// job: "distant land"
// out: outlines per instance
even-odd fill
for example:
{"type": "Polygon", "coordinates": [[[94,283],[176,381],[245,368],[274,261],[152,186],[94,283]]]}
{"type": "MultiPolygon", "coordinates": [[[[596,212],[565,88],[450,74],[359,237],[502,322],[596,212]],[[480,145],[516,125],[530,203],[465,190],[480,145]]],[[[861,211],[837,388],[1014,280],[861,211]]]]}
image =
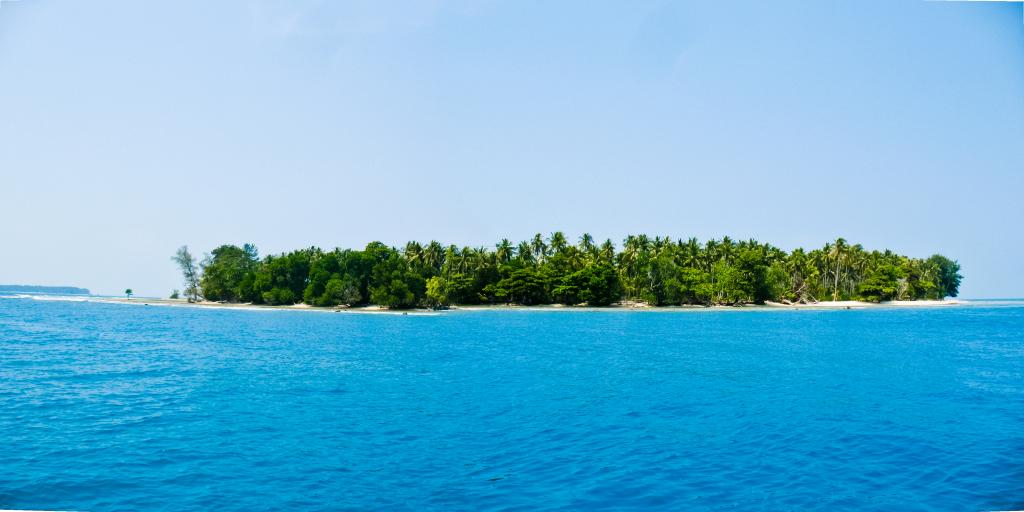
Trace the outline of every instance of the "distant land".
{"type": "Polygon", "coordinates": [[[25,285],[12,285],[0,284],[0,292],[40,293],[79,295],[90,295],[89,289],[67,286],[47,286],[25,285]]]}

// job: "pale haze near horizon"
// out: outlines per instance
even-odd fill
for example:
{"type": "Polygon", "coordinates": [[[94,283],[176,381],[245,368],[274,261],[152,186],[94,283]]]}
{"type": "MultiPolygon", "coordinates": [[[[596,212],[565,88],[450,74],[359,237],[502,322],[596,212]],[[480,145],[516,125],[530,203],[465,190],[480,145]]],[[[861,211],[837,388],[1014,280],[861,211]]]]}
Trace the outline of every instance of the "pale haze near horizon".
{"type": "Polygon", "coordinates": [[[963,297],[1024,297],[1024,274],[1019,271],[1024,213],[1024,22],[1019,4],[915,1],[691,3],[675,2],[149,2],[24,0],[0,5],[0,283],[84,286],[96,293],[164,296],[182,284],[170,256],[185,243],[199,256],[224,243],[256,243],[262,255],[305,247],[361,247],[373,239],[398,246],[410,239],[489,247],[503,237],[519,240],[560,229],[574,239],[584,232],[620,243],[625,234],[754,238],[788,249],[817,247],[836,238],[923,258],[938,252],[960,261],[965,275],[963,297]]]}

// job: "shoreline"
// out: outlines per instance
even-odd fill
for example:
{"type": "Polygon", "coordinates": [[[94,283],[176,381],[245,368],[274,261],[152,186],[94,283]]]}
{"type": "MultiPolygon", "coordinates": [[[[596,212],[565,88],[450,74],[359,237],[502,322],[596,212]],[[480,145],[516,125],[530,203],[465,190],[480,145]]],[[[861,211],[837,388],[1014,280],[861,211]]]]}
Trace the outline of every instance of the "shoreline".
{"type": "MultiPolygon", "coordinates": [[[[788,304],[768,301],[764,304],[747,304],[735,306],[722,305],[704,306],[700,305],[656,306],[634,303],[617,304],[601,307],[555,305],[474,305],[454,306],[440,310],[421,308],[399,310],[375,306],[337,307],[317,307],[304,304],[284,305],[266,305],[246,303],[227,303],[204,301],[190,303],[184,299],[151,298],[90,297],[70,298],[66,300],[135,305],[250,310],[304,311],[327,313],[345,313],[434,315],[447,313],[485,311],[613,311],[666,312],[703,311],[762,311],[785,310],[849,310],[964,306],[968,302],[958,299],[872,302],[854,301],[826,301],[802,304],[788,304]]],[[[62,300],[57,298],[43,300],[62,300]]]]}

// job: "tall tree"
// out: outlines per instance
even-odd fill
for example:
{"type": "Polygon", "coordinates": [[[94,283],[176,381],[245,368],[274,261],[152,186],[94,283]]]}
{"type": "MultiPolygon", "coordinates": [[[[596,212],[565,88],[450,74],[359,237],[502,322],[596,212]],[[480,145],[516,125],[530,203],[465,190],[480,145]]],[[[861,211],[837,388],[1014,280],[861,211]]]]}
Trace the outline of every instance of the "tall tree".
{"type": "Polygon", "coordinates": [[[591,261],[595,259],[597,252],[597,248],[593,237],[589,233],[585,233],[580,237],[578,247],[583,254],[591,261]]]}
{"type": "Polygon", "coordinates": [[[929,262],[936,266],[938,270],[937,276],[938,280],[938,287],[941,292],[941,298],[958,296],[959,287],[963,276],[960,273],[960,266],[958,262],[949,259],[941,255],[936,254],[929,258],[929,262]]]}
{"type": "Polygon", "coordinates": [[[507,238],[503,238],[496,246],[496,259],[499,264],[507,264],[511,259],[515,250],[511,242],[507,238]]]}
{"type": "Polygon", "coordinates": [[[185,286],[184,293],[189,302],[197,302],[200,294],[199,281],[200,278],[196,259],[189,251],[187,245],[182,245],[171,259],[177,263],[182,273],[183,281],[185,286]]]}
{"type": "Polygon", "coordinates": [[[247,292],[246,287],[251,288],[251,280],[246,280],[247,276],[251,276],[258,263],[256,247],[250,244],[246,244],[241,248],[234,245],[223,245],[213,250],[200,264],[202,276],[199,283],[205,299],[213,301],[224,301],[235,302],[243,299],[247,292]]]}
{"type": "Polygon", "coordinates": [[[829,255],[833,260],[835,265],[834,278],[833,301],[837,301],[839,298],[839,281],[845,254],[846,254],[847,244],[846,240],[840,237],[835,242],[832,246],[829,255]]]}
{"type": "Polygon", "coordinates": [[[534,254],[534,260],[539,263],[542,263],[546,259],[548,247],[540,233],[536,233],[530,242],[530,246],[534,254]]]}

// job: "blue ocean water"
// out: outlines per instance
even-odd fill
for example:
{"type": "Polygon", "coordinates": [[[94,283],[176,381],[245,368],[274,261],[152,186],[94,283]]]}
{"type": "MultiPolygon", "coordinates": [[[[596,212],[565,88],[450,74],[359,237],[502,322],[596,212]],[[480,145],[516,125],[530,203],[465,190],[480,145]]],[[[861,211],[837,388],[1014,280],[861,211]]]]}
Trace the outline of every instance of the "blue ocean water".
{"type": "Polygon", "coordinates": [[[1003,510],[1024,508],[1024,302],[982,303],[964,307],[834,311],[483,311],[411,315],[226,310],[0,298],[0,507],[82,510],[525,510],[548,509],[627,510],[1003,510]]]}

